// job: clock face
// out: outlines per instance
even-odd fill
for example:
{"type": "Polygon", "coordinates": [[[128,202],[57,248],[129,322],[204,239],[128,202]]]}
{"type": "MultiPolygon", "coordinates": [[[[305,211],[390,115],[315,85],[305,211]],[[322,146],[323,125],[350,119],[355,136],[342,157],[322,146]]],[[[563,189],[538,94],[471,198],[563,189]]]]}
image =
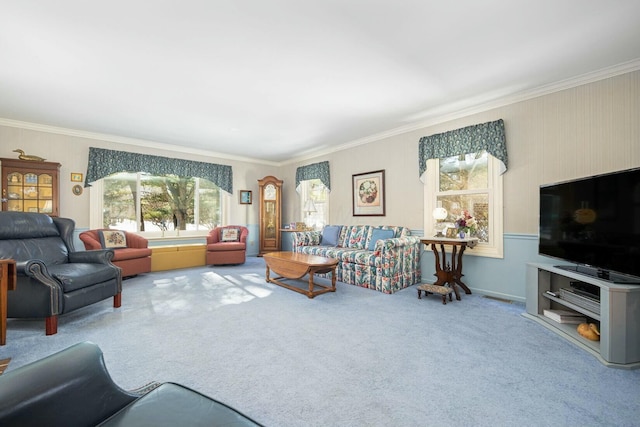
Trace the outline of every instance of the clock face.
{"type": "Polygon", "coordinates": [[[276,198],[276,189],[274,185],[273,184],[269,184],[265,186],[264,191],[264,199],[267,200],[275,200],[276,198]]]}

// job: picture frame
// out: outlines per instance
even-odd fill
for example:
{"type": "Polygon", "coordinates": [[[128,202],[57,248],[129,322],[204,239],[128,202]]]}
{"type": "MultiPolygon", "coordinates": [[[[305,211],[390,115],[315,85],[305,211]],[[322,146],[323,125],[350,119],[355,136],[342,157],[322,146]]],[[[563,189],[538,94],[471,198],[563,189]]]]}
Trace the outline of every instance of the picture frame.
{"type": "Polygon", "coordinates": [[[248,190],[240,190],[239,196],[240,200],[240,204],[252,204],[252,191],[248,190]]]}
{"type": "Polygon", "coordinates": [[[458,237],[458,233],[457,229],[452,227],[448,227],[446,230],[445,234],[446,238],[456,238],[458,237]]]}
{"type": "Polygon", "coordinates": [[[82,182],[83,180],[83,174],[81,173],[71,173],[71,182],[82,182]]]}
{"type": "Polygon", "coordinates": [[[385,216],[385,204],[386,200],[385,189],[385,170],[368,172],[352,175],[352,192],[353,216],[385,216]]]}
{"type": "Polygon", "coordinates": [[[72,193],[77,196],[81,195],[83,193],[83,189],[82,186],[78,185],[74,185],[72,188],[72,193]]]}

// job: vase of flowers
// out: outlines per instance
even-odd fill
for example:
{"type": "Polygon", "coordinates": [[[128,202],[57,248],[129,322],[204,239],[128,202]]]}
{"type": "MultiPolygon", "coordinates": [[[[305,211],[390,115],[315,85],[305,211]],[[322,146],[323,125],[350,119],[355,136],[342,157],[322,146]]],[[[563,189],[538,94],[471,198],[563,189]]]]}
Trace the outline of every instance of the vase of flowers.
{"type": "Polygon", "coordinates": [[[477,223],[474,217],[469,214],[465,209],[460,216],[456,219],[455,224],[457,231],[459,237],[463,239],[467,237],[467,235],[471,236],[476,230],[477,223]]]}

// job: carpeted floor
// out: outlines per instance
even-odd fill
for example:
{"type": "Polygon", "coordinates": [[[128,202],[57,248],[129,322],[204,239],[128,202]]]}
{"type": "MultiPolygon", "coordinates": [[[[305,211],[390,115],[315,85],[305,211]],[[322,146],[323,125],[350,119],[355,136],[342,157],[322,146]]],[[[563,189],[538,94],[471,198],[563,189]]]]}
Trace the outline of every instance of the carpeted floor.
{"type": "Polygon", "coordinates": [[[9,371],[80,341],[94,341],[102,348],[110,374],[123,389],[135,389],[151,382],[176,381],[227,403],[268,426],[577,426],[637,426],[639,417],[640,372],[608,368],[583,351],[521,315],[525,307],[468,294],[444,306],[436,295],[418,300],[415,287],[390,295],[339,283],[338,290],[312,299],[264,281],[264,261],[260,258],[249,258],[243,267],[207,267],[146,274],[124,282],[123,306],[114,310],[111,299],[60,317],[58,335],[45,337],[44,321],[8,320],[7,346],[0,347],[0,358],[12,357],[9,371]]]}

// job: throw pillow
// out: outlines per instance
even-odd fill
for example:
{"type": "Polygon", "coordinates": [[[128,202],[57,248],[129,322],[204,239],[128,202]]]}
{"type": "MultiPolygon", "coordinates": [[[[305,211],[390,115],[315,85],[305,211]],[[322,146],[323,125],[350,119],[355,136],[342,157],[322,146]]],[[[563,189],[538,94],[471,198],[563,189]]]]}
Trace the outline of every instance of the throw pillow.
{"type": "Polygon", "coordinates": [[[116,230],[99,230],[98,233],[102,248],[107,249],[127,248],[126,235],[124,231],[116,230]]]}
{"type": "Polygon", "coordinates": [[[344,241],[344,246],[348,248],[357,249],[367,249],[366,242],[368,236],[371,228],[371,226],[365,225],[356,225],[352,226],[344,226],[348,229],[345,234],[344,241]]]}
{"type": "Polygon", "coordinates": [[[394,231],[392,230],[378,229],[374,229],[372,233],[372,235],[368,248],[368,250],[373,251],[375,250],[375,246],[377,241],[380,240],[389,239],[394,237],[394,231]]]}
{"type": "Polygon", "coordinates": [[[238,241],[239,239],[239,235],[238,231],[240,231],[236,228],[223,228],[221,231],[221,241],[223,242],[234,241],[238,241]]]}
{"type": "Polygon", "coordinates": [[[338,244],[338,237],[341,230],[341,226],[325,226],[322,232],[322,236],[320,244],[322,246],[327,246],[336,247],[338,244]]]}

